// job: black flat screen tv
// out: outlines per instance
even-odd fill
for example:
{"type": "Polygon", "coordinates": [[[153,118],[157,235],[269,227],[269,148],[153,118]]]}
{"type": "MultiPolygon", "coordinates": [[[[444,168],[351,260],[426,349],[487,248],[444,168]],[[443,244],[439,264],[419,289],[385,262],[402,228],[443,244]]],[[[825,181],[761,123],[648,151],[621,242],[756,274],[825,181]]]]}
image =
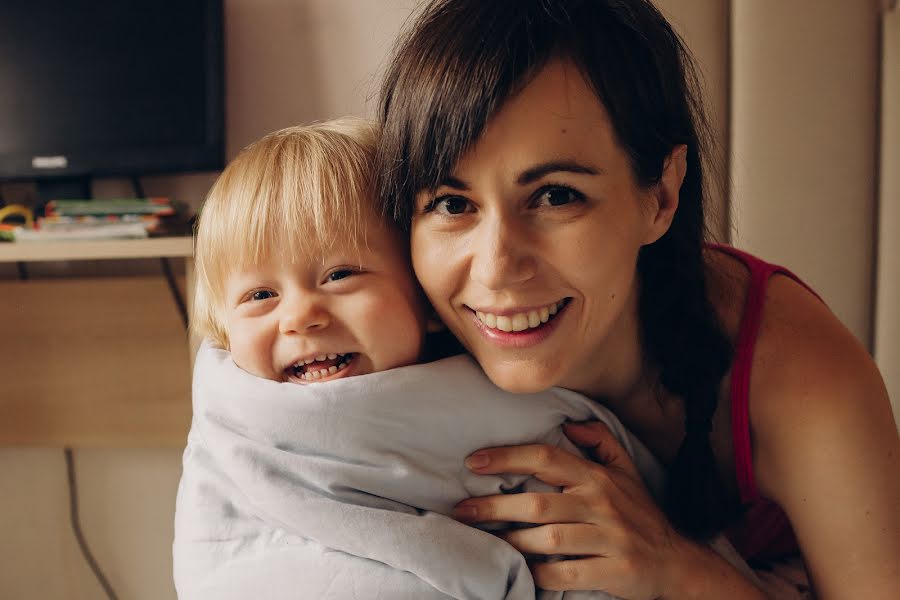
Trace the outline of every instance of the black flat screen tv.
{"type": "Polygon", "coordinates": [[[129,175],[214,170],[222,168],[224,153],[223,0],[1,0],[0,5],[0,180],[37,180],[84,179],[92,176],[129,175]]]}

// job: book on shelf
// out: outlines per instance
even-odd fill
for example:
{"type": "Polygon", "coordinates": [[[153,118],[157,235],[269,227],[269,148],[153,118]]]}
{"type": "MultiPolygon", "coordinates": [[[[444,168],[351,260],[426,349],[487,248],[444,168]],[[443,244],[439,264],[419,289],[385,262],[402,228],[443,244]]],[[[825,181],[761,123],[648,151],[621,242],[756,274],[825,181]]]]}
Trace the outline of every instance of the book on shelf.
{"type": "Polygon", "coordinates": [[[77,225],[47,229],[30,229],[22,227],[15,228],[12,233],[13,239],[17,242],[71,241],[107,239],[140,239],[149,237],[147,229],[142,222],[121,222],[119,223],[110,223],[102,226],[86,227],[77,225]]]}
{"type": "Polygon", "coordinates": [[[98,216],[121,215],[146,215],[167,216],[174,215],[176,211],[175,207],[168,198],[157,198],[100,199],[92,200],[52,200],[46,204],[44,213],[46,217],[55,216],[98,216]]]}
{"type": "Polygon", "coordinates": [[[72,240],[121,239],[140,238],[191,234],[192,222],[190,211],[185,204],[172,202],[167,198],[72,200],[54,200],[47,203],[41,213],[32,222],[18,223],[4,223],[0,232],[0,241],[49,241],[72,240]]]}

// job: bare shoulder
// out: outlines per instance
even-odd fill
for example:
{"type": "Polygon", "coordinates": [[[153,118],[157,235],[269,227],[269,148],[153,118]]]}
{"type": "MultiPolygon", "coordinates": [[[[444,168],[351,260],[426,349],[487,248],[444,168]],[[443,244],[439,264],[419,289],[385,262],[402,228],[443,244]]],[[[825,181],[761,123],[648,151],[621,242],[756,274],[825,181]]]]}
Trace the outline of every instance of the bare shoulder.
{"type": "Polygon", "coordinates": [[[768,282],[764,310],[752,364],[750,414],[754,446],[754,461],[761,490],[777,495],[777,489],[767,490],[767,474],[776,472],[779,465],[784,463],[782,454],[804,449],[811,443],[819,443],[834,447],[861,434],[868,436],[878,434],[884,442],[896,437],[889,401],[880,373],[868,352],[822,301],[795,280],[777,273],[768,282]],[[822,439],[825,434],[841,434],[838,439],[822,439]]]}
{"type": "Polygon", "coordinates": [[[895,558],[900,552],[900,443],[883,381],[869,353],[818,298],[792,279],[777,274],[769,281],[762,321],[752,363],[750,411],[754,472],[761,493],[781,505],[792,523],[821,597],[843,597],[852,590],[872,592],[867,597],[891,597],[900,590],[900,577],[895,558]]]}

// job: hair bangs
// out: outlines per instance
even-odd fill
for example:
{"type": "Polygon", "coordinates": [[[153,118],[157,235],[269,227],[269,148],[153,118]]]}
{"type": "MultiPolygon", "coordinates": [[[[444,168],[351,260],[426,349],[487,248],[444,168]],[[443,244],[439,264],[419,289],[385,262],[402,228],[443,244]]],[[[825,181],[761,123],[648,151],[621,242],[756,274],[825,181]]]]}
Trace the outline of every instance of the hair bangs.
{"type": "Polygon", "coordinates": [[[409,227],[416,194],[422,190],[434,190],[446,180],[461,157],[481,135],[487,123],[509,98],[526,85],[559,50],[564,31],[569,29],[566,10],[553,10],[538,3],[499,0],[488,2],[472,2],[463,6],[442,2],[430,3],[412,31],[407,31],[397,42],[390,68],[385,77],[381,92],[382,137],[377,157],[377,189],[385,210],[403,227],[409,227]],[[536,26],[535,11],[552,11],[554,27],[536,26]]]}

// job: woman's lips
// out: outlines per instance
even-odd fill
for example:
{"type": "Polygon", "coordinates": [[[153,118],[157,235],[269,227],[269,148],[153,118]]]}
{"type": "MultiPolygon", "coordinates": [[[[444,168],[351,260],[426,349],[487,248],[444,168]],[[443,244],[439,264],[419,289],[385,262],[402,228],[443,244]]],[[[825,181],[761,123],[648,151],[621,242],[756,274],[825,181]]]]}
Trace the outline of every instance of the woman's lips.
{"type": "MultiPolygon", "coordinates": [[[[491,314],[473,310],[467,307],[471,314],[472,320],[480,334],[491,343],[499,346],[521,348],[533,346],[540,343],[555,331],[564,315],[571,299],[567,298],[553,305],[557,309],[545,321],[538,316],[541,322],[532,327],[535,322],[534,316],[529,317],[524,313],[517,313],[511,316],[495,317],[495,319],[508,319],[495,324],[504,327],[502,328],[489,326],[491,314]],[[511,324],[513,329],[520,329],[520,331],[505,331],[511,324]],[[522,318],[530,319],[527,323],[523,323],[522,318]]],[[[551,311],[548,306],[547,311],[551,311]]]]}

